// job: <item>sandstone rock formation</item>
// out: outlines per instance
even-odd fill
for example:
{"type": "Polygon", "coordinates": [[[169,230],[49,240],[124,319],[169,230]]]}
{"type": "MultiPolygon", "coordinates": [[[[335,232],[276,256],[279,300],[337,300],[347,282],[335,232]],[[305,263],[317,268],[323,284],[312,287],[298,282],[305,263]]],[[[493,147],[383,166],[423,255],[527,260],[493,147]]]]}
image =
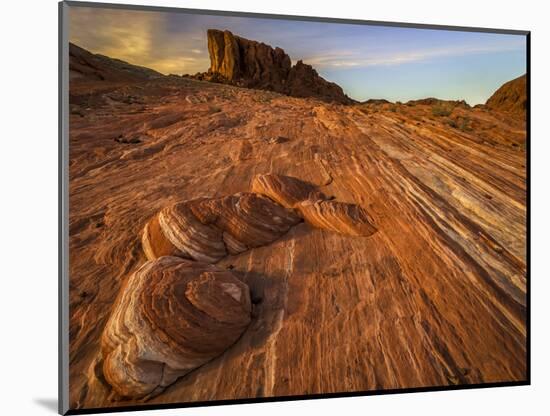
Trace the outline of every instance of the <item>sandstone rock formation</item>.
{"type": "Polygon", "coordinates": [[[493,110],[508,112],[514,114],[524,117],[527,104],[527,95],[526,74],[519,77],[504,84],[487,100],[486,105],[489,108],[493,110]]]}
{"type": "Polygon", "coordinates": [[[163,209],[145,225],[142,235],[142,247],[148,259],[152,260],[162,256],[176,256],[208,263],[214,263],[226,256],[239,254],[252,248],[268,245],[286,233],[303,219],[315,227],[353,236],[371,236],[376,230],[365,210],[358,205],[331,201],[325,201],[326,197],[312,185],[293,177],[274,174],[256,175],[252,183],[252,193],[243,193],[217,198],[204,198],[176,203],[163,209]]]}
{"type": "Polygon", "coordinates": [[[325,229],[345,235],[358,236],[369,236],[375,233],[376,229],[366,211],[360,206],[356,204],[344,203],[330,200],[313,185],[293,177],[274,174],[259,174],[252,180],[252,191],[265,195],[287,208],[295,208],[303,219],[313,227],[325,229]]]}
{"type": "Polygon", "coordinates": [[[142,246],[148,259],[153,259],[165,255],[173,255],[209,263],[213,263],[230,254],[237,254],[252,248],[268,244],[280,237],[301,220],[292,210],[287,210],[265,197],[251,193],[240,193],[226,197],[186,201],[175,204],[162,210],[147,223],[142,234],[142,246]]]}
{"type": "Polygon", "coordinates": [[[281,48],[273,48],[266,44],[235,36],[229,31],[223,31],[211,29],[207,31],[208,47],[211,63],[209,73],[222,75],[227,80],[233,82],[241,82],[248,87],[256,87],[266,89],[271,89],[278,92],[283,92],[283,85],[291,69],[291,59],[281,48]]]}
{"type": "Polygon", "coordinates": [[[156,395],[180,377],[222,353],[239,338],[251,321],[251,305],[248,287],[229,271],[219,269],[214,266],[174,257],[162,257],[157,260],[148,262],[128,278],[114,306],[101,338],[101,351],[103,359],[103,376],[120,397],[139,399],[156,395]]]}
{"type": "Polygon", "coordinates": [[[274,48],[265,44],[233,35],[230,31],[222,31],[210,28],[207,33],[211,65],[207,73],[196,75],[200,79],[229,83],[250,88],[269,90],[296,97],[311,97],[331,102],[349,104],[354,101],[346,96],[341,87],[320,77],[316,71],[311,66],[299,61],[293,67],[289,56],[279,47],[274,48]]]}

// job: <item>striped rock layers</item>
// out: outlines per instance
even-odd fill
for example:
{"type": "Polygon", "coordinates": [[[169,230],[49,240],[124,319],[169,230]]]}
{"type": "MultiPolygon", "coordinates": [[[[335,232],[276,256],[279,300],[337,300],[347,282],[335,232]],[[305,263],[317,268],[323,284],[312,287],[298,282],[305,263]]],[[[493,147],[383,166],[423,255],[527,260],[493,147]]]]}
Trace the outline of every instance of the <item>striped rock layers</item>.
{"type": "Polygon", "coordinates": [[[302,220],[292,210],[288,210],[264,196],[251,193],[241,193],[225,197],[209,199],[199,199],[177,203],[162,210],[146,224],[142,237],[142,246],[147,257],[151,260],[167,254],[209,263],[213,263],[230,254],[237,254],[252,248],[269,244],[284,234],[302,220]]]}
{"type": "Polygon", "coordinates": [[[306,201],[300,204],[298,208],[304,220],[314,227],[324,229],[342,234],[354,236],[369,236],[375,233],[377,230],[371,222],[367,212],[359,205],[334,201],[306,201]]]}
{"type": "Polygon", "coordinates": [[[327,199],[324,194],[313,185],[293,177],[274,174],[261,174],[255,176],[252,182],[252,192],[264,195],[272,199],[286,208],[295,208],[304,201],[309,200],[317,201],[327,199]]]}
{"type": "Polygon", "coordinates": [[[370,236],[377,231],[366,211],[359,205],[328,200],[325,195],[312,185],[292,177],[274,174],[258,175],[253,179],[252,186],[253,191],[267,196],[287,208],[295,208],[306,222],[315,227],[325,229],[342,234],[354,236],[370,236]]]}
{"type": "Polygon", "coordinates": [[[174,257],[166,256],[145,264],[129,277],[114,306],[101,338],[101,349],[103,360],[103,372],[106,380],[119,396],[136,399],[151,397],[159,393],[178,378],[219,355],[236,342],[251,321],[251,306],[249,288],[229,271],[220,269],[215,266],[174,257]]]}

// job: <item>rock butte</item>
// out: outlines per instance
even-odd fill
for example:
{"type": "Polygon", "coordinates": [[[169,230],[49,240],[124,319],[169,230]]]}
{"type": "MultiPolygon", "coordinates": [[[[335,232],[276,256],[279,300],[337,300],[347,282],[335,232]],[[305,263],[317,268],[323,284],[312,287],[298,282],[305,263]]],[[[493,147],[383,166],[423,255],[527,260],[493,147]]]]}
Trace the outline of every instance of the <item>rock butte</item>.
{"type": "Polygon", "coordinates": [[[251,305],[248,287],[227,270],[219,269],[212,265],[167,256],[146,263],[128,278],[114,306],[101,338],[101,351],[103,359],[103,374],[106,380],[121,397],[137,399],[154,397],[177,379],[219,355],[238,339],[251,321],[251,305]]]}
{"type": "Polygon", "coordinates": [[[320,77],[314,69],[300,60],[292,67],[290,57],[279,47],[274,48],[265,44],[233,35],[230,31],[222,31],[214,29],[207,30],[208,48],[211,64],[208,72],[194,75],[196,79],[223,82],[245,87],[269,90],[296,97],[313,97],[326,101],[347,104],[355,102],[345,95],[341,87],[320,77]]]}
{"type": "MultiPolygon", "coordinates": [[[[109,314],[124,308],[132,319],[148,308],[123,307],[121,300],[135,291],[126,291],[131,277],[147,262],[139,237],[148,221],[152,240],[157,241],[161,224],[149,221],[178,201],[216,200],[243,192],[259,193],[302,216],[297,207],[306,200],[322,206],[328,200],[306,191],[297,198],[284,177],[300,178],[337,203],[357,204],[367,210],[378,231],[367,239],[339,234],[299,222],[273,242],[219,259],[214,270],[230,269],[233,276],[249,287],[253,302],[251,321],[235,343],[211,341],[222,352],[147,401],[151,404],[328,393],[526,380],[526,138],[524,114],[448,103],[449,116],[433,114],[438,102],[429,101],[407,105],[379,102],[343,106],[316,99],[306,99],[180,77],[149,78],[120,70],[115,80],[105,76],[121,63],[97,60],[94,71],[72,78],[70,90],[70,337],[70,407],[75,409],[134,405],[141,402],[133,398],[109,399],[113,389],[103,378],[103,360],[117,344],[107,334],[125,332],[109,314]],[[265,171],[281,176],[277,180],[254,180],[265,171]]],[[[123,394],[125,385],[116,381],[119,368],[114,354],[105,373],[123,394]]],[[[140,394],[160,391],[158,379],[129,386],[140,394]]],[[[227,234],[224,243],[238,251],[243,248],[227,234]]],[[[175,246],[159,244],[162,254],[174,254],[175,246]]],[[[174,286],[160,286],[158,293],[170,294],[174,286]]],[[[140,362],[127,368],[142,369],[140,362]]]]}

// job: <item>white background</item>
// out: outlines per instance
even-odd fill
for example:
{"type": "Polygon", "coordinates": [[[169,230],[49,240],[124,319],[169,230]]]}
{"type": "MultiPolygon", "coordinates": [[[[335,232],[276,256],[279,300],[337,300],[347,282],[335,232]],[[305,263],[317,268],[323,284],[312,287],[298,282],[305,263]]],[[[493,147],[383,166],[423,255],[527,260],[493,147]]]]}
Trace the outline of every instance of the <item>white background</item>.
{"type": "MultiPolygon", "coordinates": [[[[0,110],[0,206],[2,223],[0,227],[0,415],[20,414],[31,415],[54,414],[57,398],[57,58],[57,5],[55,0],[2,1],[0,16],[0,110]]],[[[549,24],[545,1],[463,0],[457,2],[414,0],[391,1],[339,0],[330,2],[285,0],[265,2],[238,0],[179,0],[110,1],[117,2],[270,13],[515,29],[532,30],[532,275],[532,386],[520,387],[334,399],[143,412],[135,414],[162,415],[269,415],[314,413],[321,414],[392,414],[405,413],[409,415],[550,414],[549,318],[548,233],[549,196],[547,167],[550,162],[549,24]]]]}

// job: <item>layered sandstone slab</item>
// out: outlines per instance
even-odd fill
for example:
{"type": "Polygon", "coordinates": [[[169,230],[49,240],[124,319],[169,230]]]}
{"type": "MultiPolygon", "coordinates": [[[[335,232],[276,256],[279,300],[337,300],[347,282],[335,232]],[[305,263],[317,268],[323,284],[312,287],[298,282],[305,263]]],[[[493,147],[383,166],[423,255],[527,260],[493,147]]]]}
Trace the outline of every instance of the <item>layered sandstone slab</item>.
{"type": "Polygon", "coordinates": [[[174,257],[163,257],[146,263],[128,278],[114,306],[101,338],[101,351],[103,359],[103,376],[120,397],[139,399],[156,395],[180,377],[219,355],[234,343],[247,327],[251,319],[251,305],[248,287],[229,271],[219,269],[214,266],[174,257]]]}
{"type": "Polygon", "coordinates": [[[289,208],[294,208],[307,223],[314,227],[324,229],[346,235],[357,236],[370,236],[376,232],[376,228],[366,210],[357,204],[346,203],[330,200],[315,186],[307,182],[298,179],[294,177],[275,174],[262,174],[256,176],[252,182],[252,190],[260,194],[266,195],[283,206],[289,208]]]}
{"type": "Polygon", "coordinates": [[[363,208],[358,205],[333,201],[318,201],[314,202],[309,200],[300,204],[298,209],[305,221],[315,227],[324,229],[346,235],[357,236],[369,236],[375,233],[377,230],[368,214],[363,208]]]}
{"type": "Polygon", "coordinates": [[[253,248],[267,245],[275,241],[304,219],[309,224],[314,227],[353,236],[371,236],[376,229],[366,211],[359,205],[334,201],[325,201],[326,197],[313,185],[293,177],[274,174],[256,175],[252,183],[252,193],[242,193],[216,198],[204,198],[176,203],[163,209],[145,225],[142,235],[142,247],[148,259],[152,260],[162,256],[175,256],[210,263],[214,263],[229,255],[236,255],[253,248]]]}

